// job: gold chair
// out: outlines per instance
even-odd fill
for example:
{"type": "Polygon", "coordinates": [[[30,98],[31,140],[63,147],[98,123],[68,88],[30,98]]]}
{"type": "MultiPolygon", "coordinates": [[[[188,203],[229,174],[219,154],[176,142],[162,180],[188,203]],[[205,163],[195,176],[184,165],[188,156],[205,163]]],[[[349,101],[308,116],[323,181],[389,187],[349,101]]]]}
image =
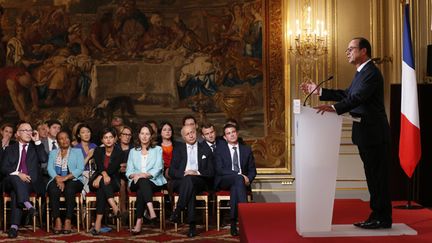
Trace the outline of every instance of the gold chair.
{"type": "MultiPolygon", "coordinates": [[[[10,208],[7,207],[7,202],[11,202],[12,200],[10,194],[4,192],[3,195],[3,214],[4,232],[6,232],[7,218],[7,213],[8,209],[10,212],[10,208]]],[[[40,222],[42,221],[41,218],[41,198],[36,195],[38,194],[34,193],[31,193],[30,196],[30,202],[32,202],[35,208],[36,206],[38,211],[39,209],[39,216],[40,222]]],[[[33,232],[36,232],[36,216],[33,216],[33,232]]]]}
{"type": "MultiPolygon", "coordinates": [[[[208,230],[208,211],[209,193],[207,192],[203,192],[201,193],[196,195],[196,201],[202,201],[204,202],[204,206],[195,206],[195,210],[196,209],[204,210],[204,217],[206,229],[207,232],[208,230]]],[[[173,211],[176,207],[179,199],[179,197],[178,193],[173,193],[174,199],[174,204],[173,211]]],[[[177,223],[175,223],[175,231],[179,230],[178,229],[177,223]]]]}
{"type": "MultiPolygon", "coordinates": [[[[86,232],[89,232],[90,225],[91,223],[91,219],[90,221],[91,216],[90,211],[96,211],[96,208],[91,206],[94,203],[96,203],[96,193],[92,192],[90,192],[86,194],[85,199],[86,197],[85,201],[86,209],[85,208],[86,216],[86,232]]],[[[115,203],[119,206],[120,196],[119,192],[115,192],[113,200],[114,198],[115,203]]],[[[118,217],[116,220],[116,224],[117,232],[121,231],[120,230],[120,220],[118,217]]]]}
{"type": "MultiPolygon", "coordinates": [[[[230,209],[230,206],[222,206],[222,202],[225,201],[230,201],[230,191],[220,190],[222,191],[217,191],[215,194],[216,198],[217,212],[217,231],[221,230],[220,229],[220,210],[223,209],[227,210],[230,209]]],[[[252,200],[252,195],[251,191],[248,191],[247,194],[247,198],[248,202],[251,202],[252,200]]]]}
{"type": "MultiPolygon", "coordinates": [[[[80,219],[82,214],[82,210],[83,200],[81,193],[76,193],[75,196],[76,207],[75,207],[77,223],[77,231],[80,232],[80,225],[81,221],[80,219]]],[[[51,220],[50,216],[50,212],[51,208],[49,206],[49,197],[47,193],[46,198],[46,218],[47,232],[51,231],[50,230],[50,220],[51,220]]],[[[65,197],[63,196],[60,197],[60,202],[65,202],[65,197]]],[[[61,207],[60,210],[66,210],[66,208],[65,207],[61,207]]]]}
{"type": "MultiPolygon", "coordinates": [[[[153,202],[157,202],[159,206],[153,208],[157,211],[159,211],[160,227],[161,231],[165,229],[165,216],[164,197],[164,193],[162,192],[156,192],[154,193],[153,194],[153,202]]],[[[132,230],[135,217],[135,213],[136,207],[135,205],[136,201],[136,193],[134,192],[129,192],[128,194],[129,216],[129,227],[130,231],[132,230]]]]}

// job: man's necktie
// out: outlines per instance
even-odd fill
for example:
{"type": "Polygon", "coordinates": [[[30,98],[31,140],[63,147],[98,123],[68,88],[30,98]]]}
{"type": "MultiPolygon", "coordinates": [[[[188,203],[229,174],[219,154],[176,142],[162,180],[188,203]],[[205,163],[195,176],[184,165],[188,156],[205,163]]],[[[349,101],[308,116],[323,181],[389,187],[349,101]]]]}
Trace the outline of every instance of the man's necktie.
{"type": "Polygon", "coordinates": [[[57,149],[56,142],[57,141],[53,141],[52,144],[52,150],[57,149]]]}
{"type": "Polygon", "coordinates": [[[213,144],[210,146],[212,150],[213,152],[216,148],[216,144],[213,144]]]}
{"type": "Polygon", "coordinates": [[[28,171],[26,161],[26,157],[27,153],[26,148],[27,144],[23,144],[22,147],[21,157],[20,161],[19,172],[26,174],[28,174],[28,171]]]}
{"type": "Polygon", "coordinates": [[[188,155],[188,159],[190,164],[189,167],[192,170],[198,170],[198,167],[196,159],[197,159],[194,153],[194,145],[188,145],[188,150],[189,148],[188,155]]]}
{"type": "Polygon", "coordinates": [[[238,173],[240,171],[239,168],[239,162],[238,158],[237,147],[233,147],[234,152],[233,155],[233,167],[234,171],[238,173]]]}

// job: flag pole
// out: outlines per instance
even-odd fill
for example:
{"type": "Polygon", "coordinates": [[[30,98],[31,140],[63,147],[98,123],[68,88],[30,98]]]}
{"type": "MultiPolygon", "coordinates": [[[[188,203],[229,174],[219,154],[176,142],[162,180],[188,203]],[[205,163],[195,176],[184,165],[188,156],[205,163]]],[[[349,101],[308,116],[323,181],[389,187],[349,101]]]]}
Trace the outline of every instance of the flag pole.
{"type": "Polygon", "coordinates": [[[408,194],[407,203],[404,205],[400,205],[394,206],[394,208],[399,209],[414,210],[419,209],[423,209],[424,207],[420,205],[412,205],[413,189],[414,184],[413,183],[413,177],[412,177],[407,181],[409,182],[408,189],[408,194]]]}
{"type": "Polygon", "coordinates": [[[416,205],[412,205],[413,191],[414,184],[413,181],[413,175],[421,156],[420,122],[418,109],[417,86],[415,67],[411,37],[411,33],[409,19],[409,7],[408,2],[404,5],[403,32],[403,50],[401,84],[401,115],[400,126],[401,124],[399,143],[399,154],[400,164],[405,173],[409,177],[407,204],[405,205],[396,206],[395,208],[402,209],[417,209],[422,208],[422,206],[416,205]]]}

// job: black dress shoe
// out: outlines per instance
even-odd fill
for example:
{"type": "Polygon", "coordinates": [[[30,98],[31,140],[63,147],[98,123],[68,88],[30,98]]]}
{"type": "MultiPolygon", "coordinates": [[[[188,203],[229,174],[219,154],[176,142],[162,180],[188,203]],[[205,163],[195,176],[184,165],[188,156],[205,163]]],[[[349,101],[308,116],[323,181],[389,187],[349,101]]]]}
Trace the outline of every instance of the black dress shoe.
{"type": "Polygon", "coordinates": [[[367,229],[378,229],[382,228],[385,229],[390,228],[392,227],[392,223],[387,221],[373,220],[372,220],[368,222],[364,222],[363,224],[359,225],[360,228],[367,229]]]}
{"type": "Polygon", "coordinates": [[[238,234],[237,227],[234,225],[235,226],[231,225],[230,232],[231,235],[234,236],[238,236],[238,234]]]}
{"type": "Polygon", "coordinates": [[[364,221],[353,223],[353,225],[357,227],[361,227],[366,223],[371,222],[367,220],[368,221],[364,221]]]}
{"type": "Polygon", "coordinates": [[[195,225],[192,225],[191,223],[188,234],[186,235],[190,238],[197,236],[196,229],[195,225]]]}
{"type": "Polygon", "coordinates": [[[33,217],[37,217],[39,214],[37,210],[33,207],[31,208],[29,208],[25,219],[24,224],[27,225],[33,220],[33,217]]]}
{"type": "Polygon", "coordinates": [[[18,234],[18,233],[17,229],[13,228],[11,228],[9,229],[7,235],[8,233],[8,238],[17,238],[18,234]]]}

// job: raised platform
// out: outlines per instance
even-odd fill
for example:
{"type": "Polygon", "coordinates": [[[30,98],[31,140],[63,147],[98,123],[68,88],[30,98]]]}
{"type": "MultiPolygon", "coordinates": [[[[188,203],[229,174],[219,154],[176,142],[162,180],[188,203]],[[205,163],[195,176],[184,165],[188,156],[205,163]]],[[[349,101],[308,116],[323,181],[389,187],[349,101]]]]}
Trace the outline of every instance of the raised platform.
{"type": "Polygon", "coordinates": [[[349,200],[339,199],[335,201],[333,218],[334,230],[320,234],[306,235],[309,237],[303,237],[298,234],[296,230],[295,219],[295,203],[258,203],[240,204],[239,211],[240,236],[241,242],[333,242],[348,242],[352,243],[357,242],[377,242],[377,240],[387,242],[432,242],[432,211],[428,209],[414,210],[407,210],[393,209],[393,219],[394,223],[392,229],[368,230],[358,229],[352,225],[353,222],[362,221],[369,215],[369,202],[365,202],[360,200],[349,200]]]}

